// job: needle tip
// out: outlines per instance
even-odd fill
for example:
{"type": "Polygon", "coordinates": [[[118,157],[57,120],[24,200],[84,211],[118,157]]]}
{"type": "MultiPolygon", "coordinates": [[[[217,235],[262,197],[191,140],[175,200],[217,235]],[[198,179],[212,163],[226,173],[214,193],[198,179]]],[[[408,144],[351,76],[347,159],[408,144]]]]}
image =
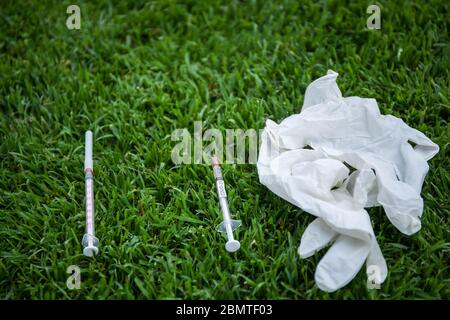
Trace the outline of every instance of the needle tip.
{"type": "Polygon", "coordinates": [[[211,160],[212,166],[219,166],[219,162],[217,156],[212,156],[211,160]]]}

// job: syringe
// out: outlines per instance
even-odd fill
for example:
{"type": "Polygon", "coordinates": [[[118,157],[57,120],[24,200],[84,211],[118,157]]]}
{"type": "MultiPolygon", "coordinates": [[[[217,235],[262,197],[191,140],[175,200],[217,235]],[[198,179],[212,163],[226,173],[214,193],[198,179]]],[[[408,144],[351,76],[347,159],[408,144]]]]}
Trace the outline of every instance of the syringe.
{"type": "Polygon", "coordinates": [[[83,253],[85,256],[92,257],[93,255],[98,253],[98,240],[95,236],[94,219],[94,192],[93,159],[93,139],[91,131],[87,131],[85,135],[85,161],[84,165],[85,179],[85,196],[86,218],[86,232],[83,237],[82,242],[84,248],[83,253]]]}
{"type": "Polygon", "coordinates": [[[228,252],[233,252],[237,251],[240,247],[239,241],[235,240],[233,234],[233,230],[241,225],[241,220],[232,220],[231,218],[227,200],[227,196],[225,186],[220,167],[219,162],[216,156],[212,156],[212,164],[214,175],[216,181],[216,185],[219,202],[223,216],[223,222],[217,226],[217,230],[222,233],[226,232],[228,240],[225,247],[228,252]]]}

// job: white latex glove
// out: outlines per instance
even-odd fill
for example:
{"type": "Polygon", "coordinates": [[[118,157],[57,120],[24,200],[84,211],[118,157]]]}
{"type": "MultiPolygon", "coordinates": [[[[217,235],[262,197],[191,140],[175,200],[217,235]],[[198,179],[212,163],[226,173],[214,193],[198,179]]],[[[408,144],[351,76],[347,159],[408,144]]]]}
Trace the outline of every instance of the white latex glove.
{"type": "MultiPolygon", "coordinates": [[[[368,276],[372,277],[373,284],[379,284],[383,283],[387,276],[387,266],[378,244],[371,228],[369,234],[374,238],[370,242],[360,240],[347,235],[341,234],[328,225],[322,218],[317,218],[304,231],[298,251],[299,255],[303,258],[309,257],[335,240],[335,242],[322,259],[317,267],[315,275],[316,282],[319,288],[328,292],[332,292],[344,286],[352,280],[359,271],[365,260],[368,276]]],[[[370,170],[354,171],[345,181],[341,188],[337,189],[344,193],[347,188],[351,190],[355,206],[359,204],[362,208],[365,204],[370,202],[369,196],[375,186],[375,174],[370,170]]],[[[368,214],[364,209],[364,214],[368,214]]]]}
{"type": "Polygon", "coordinates": [[[381,115],[375,100],[356,97],[343,98],[336,82],[337,73],[330,71],[327,75],[313,82],[307,88],[302,113],[285,118],[279,125],[268,119],[262,135],[262,142],[257,164],[260,181],[272,191],[289,202],[318,217],[305,231],[298,251],[302,257],[307,257],[331,242],[336,240],[318,265],[315,276],[317,286],[326,291],[333,291],[347,284],[358,272],[365,260],[368,267],[375,266],[377,271],[377,283],[383,282],[387,274],[387,267],[375,238],[368,214],[364,208],[382,204],[390,221],[403,233],[411,234],[420,230],[420,218],[423,208],[420,192],[428,168],[427,161],[438,152],[438,147],[421,133],[409,127],[398,118],[381,115]],[[357,170],[351,174],[344,162],[357,170]],[[407,141],[411,141],[417,144],[414,148],[407,141]]]}

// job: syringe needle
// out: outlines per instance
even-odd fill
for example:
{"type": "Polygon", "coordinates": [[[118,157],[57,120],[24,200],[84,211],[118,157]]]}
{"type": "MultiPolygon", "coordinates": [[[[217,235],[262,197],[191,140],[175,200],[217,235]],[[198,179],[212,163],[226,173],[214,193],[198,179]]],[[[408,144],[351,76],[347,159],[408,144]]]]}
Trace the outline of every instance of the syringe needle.
{"type": "Polygon", "coordinates": [[[233,230],[241,225],[241,220],[232,220],[231,218],[227,200],[227,196],[221,170],[220,167],[219,162],[216,156],[212,156],[212,164],[214,175],[216,181],[216,185],[219,202],[223,216],[223,222],[219,225],[217,229],[221,232],[225,232],[228,240],[225,246],[226,250],[230,252],[236,252],[240,247],[239,241],[235,240],[233,234],[233,230]]]}
{"type": "Polygon", "coordinates": [[[85,190],[86,222],[86,232],[84,236],[82,242],[84,248],[83,253],[85,256],[92,257],[93,255],[98,253],[98,240],[95,236],[94,217],[94,188],[93,184],[94,180],[93,171],[93,139],[91,131],[87,131],[85,135],[85,162],[84,166],[85,178],[85,190]]]}

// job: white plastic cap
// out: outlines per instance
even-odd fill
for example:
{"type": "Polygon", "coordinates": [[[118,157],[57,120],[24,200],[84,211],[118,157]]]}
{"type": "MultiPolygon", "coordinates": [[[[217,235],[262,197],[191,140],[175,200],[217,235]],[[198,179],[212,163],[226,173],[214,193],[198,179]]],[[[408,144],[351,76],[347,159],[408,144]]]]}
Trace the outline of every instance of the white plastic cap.
{"type": "Polygon", "coordinates": [[[84,168],[85,172],[88,169],[93,170],[93,155],[92,157],[93,151],[93,136],[92,131],[88,130],[85,134],[85,159],[84,168]]]}

